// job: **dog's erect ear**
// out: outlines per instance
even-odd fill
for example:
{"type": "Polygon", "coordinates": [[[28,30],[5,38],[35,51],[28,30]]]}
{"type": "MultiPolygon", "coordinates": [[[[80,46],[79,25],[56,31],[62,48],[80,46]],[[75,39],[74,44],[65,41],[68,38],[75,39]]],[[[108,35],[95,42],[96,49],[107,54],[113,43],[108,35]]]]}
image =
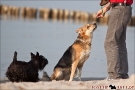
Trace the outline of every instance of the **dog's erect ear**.
{"type": "Polygon", "coordinates": [[[35,56],[31,51],[31,59],[35,57],[35,56]]]}
{"type": "Polygon", "coordinates": [[[14,54],[13,61],[17,61],[17,52],[15,50],[14,54]]]}
{"type": "Polygon", "coordinates": [[[39,53],[37,51],[36,56],[39,56],[39,53]]]}
{"type": "Polygon", "coordinates": [[[17,54],[17,51],[15,51],[14,54],[17,54]]]}
{"type": "Polygon", "coordinates": [[[76,30],[76,33],[81,33],[81,31],[83,30],[80,29],[76,30]]]}

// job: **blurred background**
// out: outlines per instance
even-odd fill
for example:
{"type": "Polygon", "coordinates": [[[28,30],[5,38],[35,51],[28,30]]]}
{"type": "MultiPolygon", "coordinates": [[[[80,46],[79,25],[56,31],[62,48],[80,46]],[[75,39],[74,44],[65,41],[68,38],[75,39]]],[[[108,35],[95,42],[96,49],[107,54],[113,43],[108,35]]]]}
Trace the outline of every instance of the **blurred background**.
{"type": "MultiPolygon", "coordinates": [[[[53,69],[68,47],[74,42],[77,37],[77,33],[75,31],[87,23],[90,23],[97,22],[98,26],[94,33],[92,42],[92,46],[91,53],[89,59],[85,62],[82,73],[82,77],[107,77],[107,66],[105,53],[104,48],[104,42],[106,34],[107,28],[107,20],[109,13],[109,11],[107,14],[104,19],[99,20],[95,18],[95,13],[101,8],[100,4],[99,6],[100,0],[89,0],[91,1],[85,0],[81,1],[79,0],[69,1],[65,0],[61,0],[53,1],[55,0],[47,1],[24,1],[22,0],[18,1],[14,1],[4,0],[0,2],[2,8],[5,4],[4,9],[1,9],[0,24],[0,33],[1,38],[0,43],[1,43],[0,52],[0,64],[1,68],[0,73],[1,78],[6,78],[5,73],[13,58],[14,51],[18,51],[18,60],[27,61],[27,63],[30,59],[30,52],[36,53],[37,52],[44,56],[48,59],[49,63],[44,69],[49,75],[49,76],[53,73],[53,69]],[[17,15],[12,12],[8,11],[7,6],[13,6],[21,8],[22,12],[17,13],[17,15]],[[36,15],[34,16],[30,14],[29,13],[29,12],[34,13],[34,10],[29,8],[35,8],[36,10],[36,15]],[[65,13],[65,19],[63,15],[61,20],[61,13],[65,13]],[[49,16],[46,16],[48,12],[49,10],[49,16]],[[17,16],[17,17],[10,15],[12,14],[17,16]],[[58,13],[59,11],[59,15],[57,15],[58,13]]],[[[135,36],[135,26],[130,24],[127,28],[127,40],[126,38],[128,52],[129,68],[129,75],[135,73],[134,70],[135,62],[134,64],[135,56],[134,40],[135,36]]],[[[135,8],[134,10],[135,5],[133,4],[132,6],[133,8],[132,13],[134,17],[135,15],[135,8]]],[[[43,72],[44,71],[40,71],[42,72],[39,72],[39,76],[41,79],[43,72]]],[[[12,10],[16,10],[18,9],[14,9],[12,10]]]]}

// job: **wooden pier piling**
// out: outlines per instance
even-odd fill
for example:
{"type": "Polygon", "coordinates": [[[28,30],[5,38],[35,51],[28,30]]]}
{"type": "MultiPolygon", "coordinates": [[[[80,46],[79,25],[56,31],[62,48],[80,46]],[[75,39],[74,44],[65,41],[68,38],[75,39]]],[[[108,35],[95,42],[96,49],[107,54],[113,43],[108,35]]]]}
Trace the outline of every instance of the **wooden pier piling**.
{"type": "Polygon", "coordinates": [[[69,11],[67,10],[63,10],[63,18],[64,20],[68,20],[69,18],[69,11]]]}
{"type": "Polygon", "coordinates": [[[6,15],[10,16],[19,17],[19,14],[20,8],[15,6],[10,6],[4,5],[0,5],[0,15],[6,15]]]}
{"type": "Polygon", "coordinates": [[[81,16],[80,14],[80,20],[83,22],[89,22],[89,13],[85,12],[80,12],[81,16]]]}
{"type": "Polygon", "coordinates": [[[103,25],[107,25],[108,23],[108,18],[109,18],[108,14],[104,14],[106,15],[102,18],[99,18],[99,21],[97,21],[103,25]]]}
{"type": "Polygon", "coordinates": [[[46,20],[50,17],[49,16],[50,9],[46,8],[40,8],[39,11],[39,18],[46,20]]]}
{"type": "Polygon", "coordinates": [[[26,18],[37,18],[37,9],[35,8],[26,7],[22,7],[20,13],[21,11],[21,17],[26,18]]]}
{"type": "Polygon", "coordinates": [[[127,24],[130,26],[135,26],[135,16],[132,16],[132,17],[129,23],[127,24]]]}
{"type": "Polygon", "coordinates": [[[57,15],[58,20],[63,20],[64,18],[64,10],[60,9],[58,11],[58,17],[57,15]]]}
{"type": "Polygon", "coordinates": [[[11,8],[11,12],[10,13],[12,16],[19,17],[19,14],[20,8],[13,6],[11,8]]]}
{"type": "Polygon", "coordinates": [[[96,14],[89,14],[89,21],[92,22],[99,22],[97,18],[96,19],[96,14]]]}
{"type": "MultiPolygon", "coordinates": [[[[70,11],[65,9],[49,8],[42,8],[44,7],[37,9],[38,8],[26,7],[19,7],[7,5],[1,5],[0,3],[0,14],[1,16],[4,15],[18,17],[20,16],[24,18],[36,18],[34,19],[38,18],[46,20],[48,19],[55,20],[63,20],[61,21],[67,20],[71,20],[77,22],[87,23],[92,22],[97,22],[97,23],[106,25],[108,22],[108,17],[110,17],[106,14],[103,18],[98,18],[97,20],[96,15],[97,14],[92,14],[87,12],[81,11],[74,11],[70,10],[70,11]]],[[[132,16],[132,17],[129,23],[127,24],[130,26],[135,26],[135,16],[132,16]]]]}
{"type": "Polygon", "coordinates": [[[9,11],[9,6],[5,5],[0,5],[0,14],[3,15],[7,15],[9,11]]]}
{"type": "Polygon", "coordinates": [[[57,20],[58,14],[58,9],[57,9],[53,8],[55,9],[50,9],[49,12],[49,19],[57,20]]]}

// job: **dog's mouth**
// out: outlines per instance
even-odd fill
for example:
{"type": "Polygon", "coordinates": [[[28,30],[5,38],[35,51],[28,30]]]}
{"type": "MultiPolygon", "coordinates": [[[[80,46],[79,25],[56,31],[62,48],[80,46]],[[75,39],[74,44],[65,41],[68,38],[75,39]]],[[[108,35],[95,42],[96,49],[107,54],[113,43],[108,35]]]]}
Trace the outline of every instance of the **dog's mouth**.
{"type": "Polygon", "coordinates": [[[92,25],[94,26],[93,29],[94,31],[97,27],[97,24],[95,23],[92,25]]]}
{"type": "Polygon", "coordinates": [[[97,28],[97,24],[95,23],[91,24],[87,24],[87,28],[88,30],[92,30],[92,31],[96,29],[97,28]]]}

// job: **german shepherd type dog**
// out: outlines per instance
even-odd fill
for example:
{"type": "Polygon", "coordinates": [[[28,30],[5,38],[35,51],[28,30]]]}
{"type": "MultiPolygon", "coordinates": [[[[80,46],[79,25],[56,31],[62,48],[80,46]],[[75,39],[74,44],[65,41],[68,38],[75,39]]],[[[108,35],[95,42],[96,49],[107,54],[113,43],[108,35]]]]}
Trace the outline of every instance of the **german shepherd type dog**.
{"type": "Polygon", "coordinates": [[[94,24],[87,24],[84,26],[80,28],[76,31],[78,34],[78,36],[74,43],[70,46],[69,47],[65,52],[57,64],[54,68],[54,71],[51,77],[51,80],[67,80],[72,81],[73,79],[77,74],[77,68],[78,70],[78,79],[81,80],[81,78],[82,68],[85,61],[89,58],[91,46],[92,39],[94,30],[95,30],[97,26],[95,22],[94,24]]]}
{"type": "Polygon", "coordinates": [[[39,81],[38,72],[39,70],[43,70],[44,68],[48,63],[48,61],[44,56],[40,55],[39,54],[37,51],[36,55],[32,53],[31,54],[31,60],[28,62],[22,61],[18,61],[17,58],[17,53],[15,50],[13,60],[9,67],[8,68],[6,74],[6,76],[10,81],[15,82],[35,82],[39,81]]]}

